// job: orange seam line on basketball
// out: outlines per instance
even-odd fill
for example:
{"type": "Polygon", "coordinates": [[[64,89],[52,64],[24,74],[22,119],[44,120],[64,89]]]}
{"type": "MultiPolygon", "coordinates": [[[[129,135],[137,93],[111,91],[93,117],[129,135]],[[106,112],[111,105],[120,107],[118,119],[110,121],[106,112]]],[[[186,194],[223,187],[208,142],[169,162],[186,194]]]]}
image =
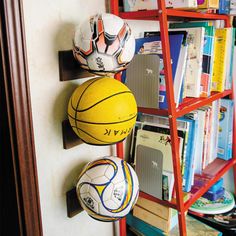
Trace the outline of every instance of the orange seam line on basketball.
{"type": "Polygon", "coordinates": [[[77,122],[85,123],[90,124],[102,125],[107,124],[116,124],[121,123],[132,120],[133,119],[138,115],[136,114],[130,118],[125,120],[114,122],[105,123],[101,122],[97,123],[98,122],[90,122],[77,119],[73,118],[69,113],[68,116],[69,116],[77,122]]]}
{"type": "Polygon", "coordinates": [[[72,108],[77,112],[83,112],[88,110],[102,102],[106,100],[111,98],[112,97],[122,94],[127,93],[131,93],[132,95],[131,91],[122,91],[124,92],[120,92],[107,97],[101,100],[89,107],[82,110],[78,110],[73,107],[72,108]]]}

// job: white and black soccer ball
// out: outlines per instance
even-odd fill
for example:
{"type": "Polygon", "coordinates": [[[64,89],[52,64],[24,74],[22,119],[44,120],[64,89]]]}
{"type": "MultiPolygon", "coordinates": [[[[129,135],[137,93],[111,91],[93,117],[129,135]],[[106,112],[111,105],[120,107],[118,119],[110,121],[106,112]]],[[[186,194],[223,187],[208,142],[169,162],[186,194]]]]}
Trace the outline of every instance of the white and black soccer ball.
{"type": "Polygon", "coordinates": [[[115,221],[120,219],[128,214],[135,204],[138,198],[139,190],[139,185],[137,176],[134,170],[128,163],[117,157],[108,156],[110,157],[104,157],[89,163],[85,166],[80,176],[76,186],[77,194],[79,200],[82,207],[88,214],[88,215],[97,220],[108,222],[115,221]]]}
{"type": "Polygon", "coordinates": [[[92,17],[88,20],[82,23],[80,27],[76,30],[73,42],[73,53],[76,60],[80,63],[81,67],[94,73],[105,75],[109,74],[116,73],[125,69],[133,58],[135,51],[135,40],[130,28],[126,22],[118,16],[112,14],[105,13],[101,14],[98,14],[92,17]]]}

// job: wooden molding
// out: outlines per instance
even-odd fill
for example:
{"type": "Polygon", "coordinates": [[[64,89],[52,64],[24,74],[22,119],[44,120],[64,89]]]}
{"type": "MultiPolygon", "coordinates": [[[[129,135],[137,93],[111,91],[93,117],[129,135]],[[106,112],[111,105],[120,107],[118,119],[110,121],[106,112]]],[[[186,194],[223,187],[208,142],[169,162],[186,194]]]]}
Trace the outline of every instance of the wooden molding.
{"type": "Polygon", "coordinates": [[[21,228],[21,235],[30,235],[39,236],[43,235],[42,229],[39,194],[38,188],[37,171],[35,154],[34,139],[32,120],[32,113],[30,101],[30,97],[28,75],[26,51],[24,25],[23,19],[22,0],[3,0],[0,4],[0,12],[1,16],[0,23],[0,36],[1,56],[2,58],[4,81],[0,84],[3,85],[6,92],[6,101],[8,122],[10,127],[9,128],[13,164],[14,168],[14,175],[18,209],[19,221],[21,228]]]}

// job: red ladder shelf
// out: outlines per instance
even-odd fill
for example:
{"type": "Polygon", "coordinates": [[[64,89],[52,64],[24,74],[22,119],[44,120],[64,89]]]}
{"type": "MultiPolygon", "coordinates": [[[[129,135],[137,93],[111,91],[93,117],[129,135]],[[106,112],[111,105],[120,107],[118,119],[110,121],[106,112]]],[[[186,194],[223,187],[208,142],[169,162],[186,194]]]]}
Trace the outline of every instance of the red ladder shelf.
{"type": "MultiPolygon", "coordinates": [[[[186,100],[177,108],[175,107],[172,74],[168,28],[168,20],[171,18],[193,18],[213,20],[224,20],[226,28],[231,26],[230,17],[226,15],[210,14],[188,11],[170,9],[166,9],[164,0],[157,0],[159,9],[133,12],[119,12],[119,7],[118,0],[110,0],[110,8],[112,13],[119,16],[124,19],[149,20],[155,20],[159,21],[160,27],[163,55],[165,74],[165,79],[167,94],[168,110],[151,109],[139,107],[138,111],[152,114],[165,115],[169,117],[171,140],[175,140],[172,143],[172,152],[174,172],[176,197],[175,202],[164,201],[151,196],[141,191],[140,196],[178,210],[179,231],[181,236],[187,235],[186,230],[186,226],[185,213],[192,204],[207,191],[209,187],[213,185],[218,180],[231,168],[233,167],[234,171],[234,186],[236,191],[236,145],[234,145],[236,138],[235,131],[233,134],[233,158],[229,161],[223,161],[222,164],[217,171],[215,176],[203,187],[197,192],[186,202],[183,201],[182,180],[180,167],[179,148],[176,140],[178,140],[177,127],[177,118],[191,111],[228,95],[235,100],[233,90],[228,90],[221,93],[212,93],[210,97],[197,99],[195,98],[186,100]]],[[[126,220],[120,220],[120,236],[126,236],[126,220]]],[[[117,155],[123,159],[123,148],[122,144],[117,144],[117,155]]],[[[234,132],[236,126],[236,117],[234,116],[234,132]]],[[[235,107],[234,109],[234,113],[235,115],[235,107]]]]}

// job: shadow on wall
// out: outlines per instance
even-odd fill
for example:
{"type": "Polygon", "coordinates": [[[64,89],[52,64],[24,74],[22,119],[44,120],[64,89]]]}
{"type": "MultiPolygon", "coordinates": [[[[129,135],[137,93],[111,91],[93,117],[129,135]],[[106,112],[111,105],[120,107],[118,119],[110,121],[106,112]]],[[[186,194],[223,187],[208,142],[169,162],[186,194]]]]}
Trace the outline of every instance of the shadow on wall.
{"type": "Polygon", "coordinates": [[[68,174],[69,175],[65,176],[64,182],[62,186],[62,188],[63,194],[64,194],[68,191],[72,189],[72,188],[76,186],[78,179],[79,176],[83,168],[88,162],[89,161],[83,161],[78,164],[79,165],[73,166],[73,167],[69,172],[68,170],[68,174]]]}
{"type": "Polygon", "coordinates": [[[63,22],[63,24],[59,25],[57,33],[55,35],[53,42],[54,47],[54,51],[57,57],[58,57],[58,51],[61,50],[71,50],[73,44],[72,44],[75,31],[76,27],[82,22],[73,23],[69,22],[63,22]]]}
{"type": "Polygon", "coordinates": [[[63,147],[62,128],[62,121],[66,119],[68,119],[67,114],[67,109],[69,101],[70,98],[75,89],[77,88],[78,84],[74,82],[75,83],[69,83],[67,82],[63,88],[57,96],[56,95],[55,101],[53,107],[52,115],[53,123],[52,125],[54,126],[53,128],[54,132],[58,132],[55,134],[57,137],[61,137],[61,147],[63,147]]]}

